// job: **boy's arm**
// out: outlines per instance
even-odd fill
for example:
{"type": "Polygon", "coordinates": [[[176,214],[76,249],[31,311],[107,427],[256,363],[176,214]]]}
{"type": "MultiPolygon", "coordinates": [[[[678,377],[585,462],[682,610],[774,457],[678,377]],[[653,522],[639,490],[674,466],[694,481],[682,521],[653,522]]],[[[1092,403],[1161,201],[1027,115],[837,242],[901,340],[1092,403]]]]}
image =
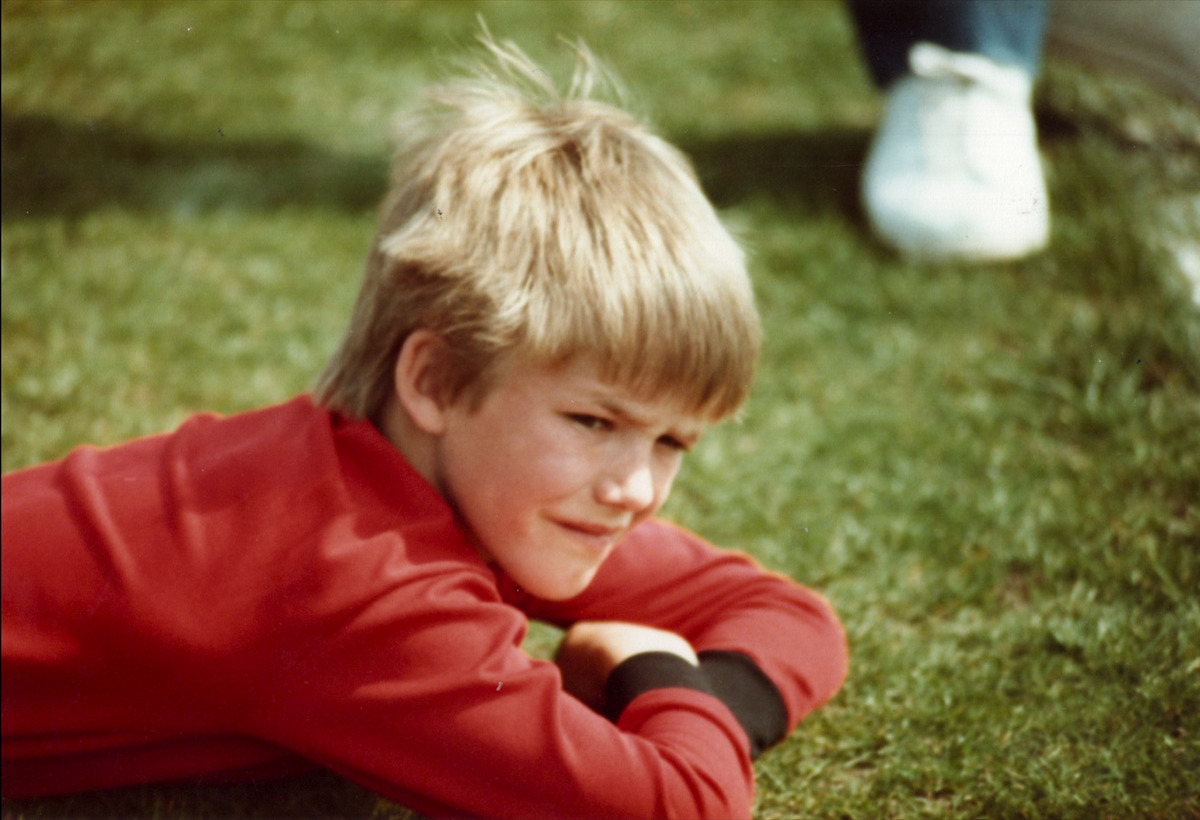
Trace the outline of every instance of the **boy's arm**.
{"type": "MultiPolygon", "coordinates": [[[[749,818],[752,805],[753,775],[739,722],[710,693],[674,689],[648,693],[629,706],[616,726],[564,692],[562,678],[553,664],[532,659],[520,649],[525,619],[508,605],[475,603],[470,582],[437,591],[461,598],[461,607],[440,608],[417,623],[401,623],[367,609],[317,647],[308,633],[299,645],[284,635],[285,651],[270,654],[287,662],[272,664],[273,685],[247,714],[249,733],[277,743],[428,816],[749,818]]],[[[673,635],[664,644],[637,640],[638,648],[685,649],[673,635]]],[[[606,664],[617,661],[626,650],[616,648],[606,664]]],[[[413,591],[403,589],[395,596],[410,599],[413,591]]],[[[679,663],[695,669],[686,659],[670,654],[679,663]]]]}
{"type": "Polygon", "coordinates": [[[716,549],[694,535],[664,522],[654,521],[634,530],[610,557],[591,586],[578,598],[559,603],[528,600],[517,602],[532,616],[567,626],[577,621],[611,620],[637,623],[672,632],[686,639],[698,654],[702,675],[698,678],[683,665],[651,655],[631,657],[617,667],[607,683],[604,713],[617,721],[625,707],[648,691],[663,688],[699,689],[717,695],[737,718],[747,736],[752,757],[784,737],[804,716],[831,698],[840,687],[846,674],[847,655],[844,631],[827,602],[816,593],[779,574],[768,572],[741,554],[716,549]]]}
{"type": "Polygon", "coordinates": [[[596,711],[604,711],[606,698],[605,685],[614,669],[635,656],[651,654],[669,656],[661,660],[674,665],[687,677],[689,671],[677,665],[682,662],[698,670],[700,662],[691,646],[684,638],[671,632],[641,625],[614,621],[585,621],[574,624],[568,631],[555,654],[555,662],[561,670],[564,689],[596,711]]]}

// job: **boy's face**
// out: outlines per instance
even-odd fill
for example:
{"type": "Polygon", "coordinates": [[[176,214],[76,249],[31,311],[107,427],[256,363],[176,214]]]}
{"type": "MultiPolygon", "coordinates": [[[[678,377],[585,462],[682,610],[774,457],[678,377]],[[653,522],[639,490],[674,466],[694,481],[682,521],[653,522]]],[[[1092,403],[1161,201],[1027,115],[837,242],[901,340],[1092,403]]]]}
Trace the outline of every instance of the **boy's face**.
{"type": "Polygon", "coordinates": [[[665,402],[636,397],[631,391],[601,379],[597,368],[584,360],[555,368],[525,364],[508,365],[481,404],[474,408],[463,398],[445,408],[445,428],[437,442],[433,480],[467,524],[485,558],[495,561],[523,590],[548,600],[563,600],[582,592],[627,530],[655,513],[666,499],[684,452],[698,441],[706,425],[702,417],[665,402]]]}

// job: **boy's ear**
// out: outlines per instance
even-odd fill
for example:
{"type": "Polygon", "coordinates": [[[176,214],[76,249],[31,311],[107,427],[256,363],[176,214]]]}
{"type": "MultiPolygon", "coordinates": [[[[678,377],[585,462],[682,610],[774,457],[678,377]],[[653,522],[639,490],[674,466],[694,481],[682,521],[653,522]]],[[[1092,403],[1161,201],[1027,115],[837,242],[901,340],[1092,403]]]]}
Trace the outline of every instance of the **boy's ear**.
{"type": "Polygon", "coordinates": [[[445,342],[441,336],[429,329],[418,329],[411,332],[404,341],[397,357],[394,374],[394,389],[399,402],[415,426],[427,435],[440,436],[445,432],[447,402],[442,380],[443,367],[446,351],[445,342]]]}

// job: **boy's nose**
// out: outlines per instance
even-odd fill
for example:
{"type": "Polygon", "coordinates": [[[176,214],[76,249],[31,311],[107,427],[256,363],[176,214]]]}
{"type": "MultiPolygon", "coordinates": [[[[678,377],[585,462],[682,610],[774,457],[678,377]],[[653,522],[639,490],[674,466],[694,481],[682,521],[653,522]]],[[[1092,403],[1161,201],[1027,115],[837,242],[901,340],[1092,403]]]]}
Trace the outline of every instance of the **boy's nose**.
{"type": "Polygon", "coordinates": [[[596,486],[596,498],[602,504],[613,506],[636,513],[648,507],[654,502],[656,495],[654,474],[650,464],[644,461],[634,465],[629,465],[622,469],[614,470],[599,479],[596,486]]]}

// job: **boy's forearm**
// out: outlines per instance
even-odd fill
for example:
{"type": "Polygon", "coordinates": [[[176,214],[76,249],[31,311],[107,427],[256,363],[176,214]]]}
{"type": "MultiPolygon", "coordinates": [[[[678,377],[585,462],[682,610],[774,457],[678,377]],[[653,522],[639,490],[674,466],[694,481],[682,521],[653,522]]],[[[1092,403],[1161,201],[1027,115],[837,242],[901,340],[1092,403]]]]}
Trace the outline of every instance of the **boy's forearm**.
{"type": "MultiPolygon", "coordinates": [[[[622,544],[585,595],[560,605],[529,601],[527,608],[532,616],[568,624],[577,619],[620,618],[679,633],[696,649],[708,685],[738,719],[749,738],[753,754],[781,739],[808,713],[833,697],[846,675],[847,655],[844,631],[830,606],[820,595],[782,576],[764,570],[742,556],[713,548],[691,534],[660,522],[654,522],[622,544]]],[[[660,677],[642,690],[671,685],[660,677]]]]}
{"type": "Polygon", "coordinates": [[[699,661],[694,650],[686,639],[672,632],[619,621],[583,621],[575,624],[567,632],[556,653],[555,661],[562,672],[564,689],[596,711],[603,711],[606,698],[605,687],[615,669],[622,667],[633,658],[654,655],[666,656],[691,669],[698,669],[699,661]]]}
{"type": "Polygon", "coordinates": [[[697,655],[685,638],[667,631],[622,622],[580,622],[569,629],[554,659],[562,671],[565,690],[616,723],[631,701],[650,690],[675,687],[705,692],[719,699],[728,707],[746,733],[752,758],[783,738],[788,728],[787,711],[778,688],[747,655],[734,651],[708,650],[697,655]]]}

